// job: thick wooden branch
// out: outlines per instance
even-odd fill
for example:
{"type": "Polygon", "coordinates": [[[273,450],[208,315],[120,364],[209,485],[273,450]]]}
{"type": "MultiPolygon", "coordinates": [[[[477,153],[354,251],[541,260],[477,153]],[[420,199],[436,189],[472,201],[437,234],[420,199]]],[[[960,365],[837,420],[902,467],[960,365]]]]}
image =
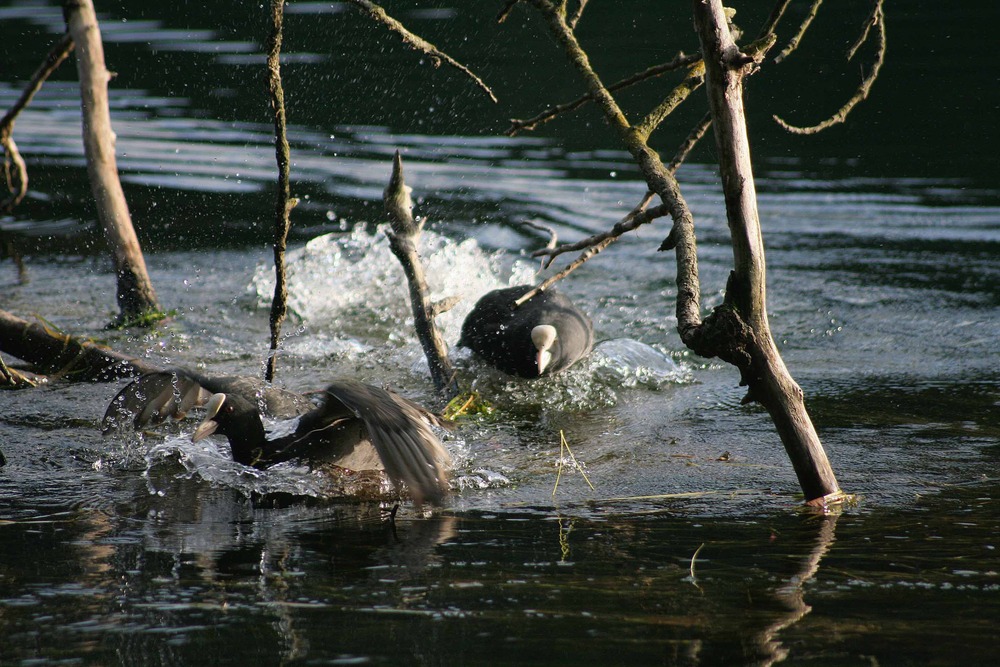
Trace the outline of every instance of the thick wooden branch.
{"type": "Polygon", "coordinates": [[[109,381],[124,377],[130,377],[163,369],[143,360],[123,355],[100,345],[62,333],[43,323],[28,321],[0,309],[0,351],[33,365],[38,373],[52,376],[65,377],[72,380],[109,381]]]}
{"type": "Polygon", "coordinates": [[[267,79],[270,103],[274,119],[275,133],[275,150],[278,172],[273,243],[273,254],[275,266],[275,285],[269,319],[270,327],[270,351],[265,371],[265,381],[273,381],[277,360],[277,354],[282,324],[287,314],[287,285],[285,255],[290,224],[290,213],[298,201],[290,197],[290,151],[286,133],[286,115],[280,69],[280,55],[282,40],[283,10],[284,0],[271,0],[271,29],[267,42],[267,79]]]}
{"type": "Polygon", "coordinates": [[[487,94],[495,104],[498,100],[490,88],[476,75],[467,67],[419,36],[411,32],[400,22],[386,13],[382,7],[369,0],[347,0],[361,9],[373,19],[401,37],[406,45],[429,56],[436,67],[442,62],[459,71],[471,79],[475,85],[487,94]]]}
{"type": "Polygon", "coordinates": [[[703,335],[715,335],[721,327],[728,361],[739,367],[743,384],[748,386],[747,399],[761,403],[771,415],[807,500],[817,502],[842,496],[828,459],[805,407],[802,391],[789,374],[772,338],[767,317],[765,261],[742,97],[743,78],[753,66],[735,44],[727,24],[721,0],[693,0],[695,23],[705,56],[707,87],[734,255],[734,268],[727,286],[724,305],[706,319],[703,335]]]}
{"type": "Polygon", "coordinates": [[[115,152],[115,136],[111,125],[108,98],[109,73],[105,65],[103,45],[95,11],[91,0],[64,0],[64,10],[70,35],[76,45],[77,65],[80,81],[83,118],[83,138],[88,174],[102,227],[110,247],[117,277],[117,296],[120,312],[116,324],[122,326],[135,324],[146,325],[163,317],[145,263],[132,221],[118,174],[115,152]]]}
{"type": "Polygon", "coordinates": [[[385,209],[390,221],[392,230],[388,237],[391,251],[401,263],[408,282],[410,299],[416,332],[426,357],[435,387],[448,401],[458,395],[458,383],[448,355],[447,347],[434,319],[437,314],[454,304],[434,304],[430,302],[424,269],[417,250],[422,224],[415,221],[412,214],[411,188],[405,185],[401,157],[397,150],[394,158],[392,175],[383,196],[385,209]]]}

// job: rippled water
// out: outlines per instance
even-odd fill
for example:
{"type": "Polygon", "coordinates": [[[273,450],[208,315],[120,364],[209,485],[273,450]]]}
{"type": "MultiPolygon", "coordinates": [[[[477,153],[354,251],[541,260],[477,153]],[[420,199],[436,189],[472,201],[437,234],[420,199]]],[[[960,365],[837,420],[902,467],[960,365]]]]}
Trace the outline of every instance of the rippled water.
{"type": "MultiPolygon", "coordinates": [[[[991,624],[998,614],[997,502],[1000,197],[982,174],[934,176],[863,171],[851,159],[769,154],[764,140],[758,187],[768,258],[770,319],[786,362],[802,388],[840,482],[859,502],[832,516],[804,513],[792,468],[764,411],[743,405],[734,369],[689,355],[675,335],[673,257],[654,252],[667,230],[661,223],[633,232],[574,274],[562,287],[592,315],[599,343],[588,361],[555,378],[526,384],[485,368],[463,350],[453,350],[461,384],[490,400],[496,411],[443,436],[455,459],[453,502],[424,516],[405,505],[391,524],[383,507],[329,501],[323,480],[291,465],[261,472],[234,465],[218,442],[190,443],[191,424],[172,425],[140,438],[102,438],[97,424],[117,386],[61,383],[0,396],[0,552],[0,664],[372,663],[377,664],[993,664],[1000,649],[991,624]],[[560,451],[563,435],[577,463],[560,451]]],[[[93,224],[81,148],[75,85],[69,80],[48,83],[15,128],[32,177],[29,199],[0,225],[26,254],[30,282],[19,284],[12,263],[0,264],[0,307],[163,363],[193,366],[207,373],[260,373],[267,346],[273,165],[270,126],[244,85],[260,57],[246,29],[216,27],[202,16],[121,4],[103,14],[109,56],[123,72],[112,99],[122,175],[160,301],[177,314],[156,332],[106,332],[114,307],[114,282],[93,224]],[[160,73],[138,82],[123,59],[209,73],[181,87],[160,73]]],[[[423,250],[434,295],[463,297],[441,321],[447,342],[455,344],[465,312],[488,289],[532,280],[539,265],[526,254],[547,240],[524,219],[551,225],[565,241],[603,230],[627,212],[645,192],[623,153],[598,142],[587,148],[555,136],[515,138],[420,132],[420,122],[329,122],[317,102],[290,109],[294,196],[291,303],[277,379],[296,390],[314,389],[338,374],[358,377],[439,407],[409,317],[403,278],[383,236],[380,198],[397,148],[427,227],[423,250]]],[[[681,184],[697,219],[705,308],[718,304],[732,258],[715,170],[697,162],[681,168],[681,184]]],[[[62,28],[59,9],[42,3],[0,7],[9,44],[44,44],[62,28]]],[[[315,39],[290,49],[288,83],[293,101],[297,76],[318,86],[340,56],[315,39]]],[[[321,24],[346,9],[338,3],[289,3],[290,13],[321,24]]],[[[408,18],[433,31],[464,11],[410,8],[408,18]]],[[[10,105],[22,83],[4,71],[0,103],[10,105]]],[[[35,59],[19,54],[18,71],[30,72],[35,59]]]]}

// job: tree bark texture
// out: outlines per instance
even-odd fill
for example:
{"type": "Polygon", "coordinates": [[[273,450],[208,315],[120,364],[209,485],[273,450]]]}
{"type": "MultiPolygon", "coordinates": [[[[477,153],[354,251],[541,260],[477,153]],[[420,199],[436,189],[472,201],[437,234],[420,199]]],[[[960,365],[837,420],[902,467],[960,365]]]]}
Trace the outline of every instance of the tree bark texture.
{"type": "Polygon", "coordinates": [[[727,286],[725,303],[708,319],[730,339],[721,357],[737,365],[748,391],[745,402],[756,401],[765,407],[775,424],[808,501],[822,502],[824,498],[841,493],[825,452],[805,407],[803,393],[789,373],[773,341],[766,312],[765,261],[742,97],[742,80],[753,64],[752,59],[740,52],[729,31],[721,0],[694,0],[694,14],[706,68],[707,86],[734,255],[734,268],[727,286]]]}
{"type": "Polygon", "coordinates": [[[111,126],[108,98],[108,84],[110,76],[105,64],[102,40],[92,0],[64,0],[64,12],[69,32],[76,46],[77,64],[80,82],[83,117],[83,139],[88,171],[99,219],[110,248],[118,281],[117,292],[120,324],[135,322],[159,311],[156,295],[148,276],[144,259],[134,229],[118,174],[115,152],[115,135],[111,126]]]}

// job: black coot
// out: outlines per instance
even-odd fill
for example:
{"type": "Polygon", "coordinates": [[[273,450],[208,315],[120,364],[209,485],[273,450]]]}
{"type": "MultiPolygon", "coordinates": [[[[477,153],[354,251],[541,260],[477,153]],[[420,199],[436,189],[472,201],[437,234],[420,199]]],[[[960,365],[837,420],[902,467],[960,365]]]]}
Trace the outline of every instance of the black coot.
{"type": "Polygon", "coordinates": [[[590,319],[565,296],[553,288],[539,293],[518,307],[514,305],[516,300],[531,289],[529,284],[489,292],[480,299],[464,321],[459,345],[469,348],[493,366],[507,373],[527,378],[537,378],[564,370],[589,353],[593,345],[593,329],[590,319]]]}
{"type": "Polygon", "coordinates": [[[228,437],[234,461],[261,469],[280,462],[296,459],[312,464],[328,464],[353,471],[383,470],[397,487],[404,483],[415,501],[439,502],[448,492],[446,467],[451,459],[428,424],[444,425],[442,421],[419,405],[390,391],[345,378],[333,382],[324,390],[319,407],[304,396],[265,385],[259,380],[241,377],[208,378],[181,368],[142,376],[122,389],[109,406],[102,422],[105,432],[130,419],[136,429],[174,417],[180,419],[195,406],[205,406],[208,413],[193,435],[195,442],[214,433],[228,437]],[[277,423],[270,433],[265,432],[261,414],[278,419],[295,420],[277,423]]]}

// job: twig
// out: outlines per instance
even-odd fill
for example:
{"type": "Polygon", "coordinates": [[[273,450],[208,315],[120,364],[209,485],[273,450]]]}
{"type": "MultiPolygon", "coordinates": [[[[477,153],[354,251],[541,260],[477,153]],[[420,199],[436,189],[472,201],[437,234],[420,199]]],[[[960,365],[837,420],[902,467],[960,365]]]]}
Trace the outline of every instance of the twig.
{"type": "MultiPolygon", "coordinates": [[[[508,136],[515,136],[523,130],[531,130],[563,113],[575,110],[587,103],[596,99],[592,93],[588,93],[570,102],[553,106],[528,119],[511,119],[511,126],[504,132],[508,136]]],[[[665,73],[698,63],[701,59],[700,54],[688,55],[680,52],[671,61],[653,66],[641,72],[621,80],[608,87],[607,91],[614,92],[665,73]]]]}
{"type": "Polygon", "coordinates": [[[382,7],[369,0],[348,0],[365,11],[372,18],[400,36],[406,45],[429,56],[437,67],[443,62],[465,74],[497,104],[498,100],[493,92],[481,79],[465,66],[441,51],[434,45],[408,30],[402,23],[387,14],[382,7]]]}
{"type": "Polygon", "coordinates": [[[23,90],[19,98],[0,120],[0,142],[4,149],[4,171],[7,187],[12,196],[0,205],[0,209],[9,212],[22,201],[27,192],[28,180],[26,166],[12,137],[13,127],[18,115],[31,101],[36,93],[51,74],[67,57],[74,47],[72,38],[68,32],[51,48],[45,59],[33,74],[28,86],[23,90]],[[11,173],[11,163],[13,163],[14,173],[11,173]],[[17,181],[16,187],[13,180],[16,175],[17,181]]]}
{"type": "Polygon", "coordinates": [[[495,20],[499,24],[504,22],[510,13],[520,0],[506,0],[504,7],[502,7],[495,20]]]}
{"type": "MultiPolygon", "coordinates": [[[[836,124],[844,122],[847,116],[856,105],[866,99],[885,59],[886,51],[886,36],[885,19],[882,7],[883,0],[877,0],[871,16],[866,22],[863,32],[863,37],[867,36],[871,25],[876,26],[877,42],[877,50],[875,56],[875,61],[869,74],[865,77],[852,97],[831,117],[815,125],[806,127],[794,126],[788,123],[775,114],[774,119],[782,128],[791,133],[803,135],[815,134],[836,124]]],[[[856,43],[849,51],[848,59],[852,58],[860,43],[856,43]]]]}
{"type": "Polygon", "coordinates": [[[782,18],[791,0],[778,0],[769,17],[760,30],[758,37],[763,37],[773,32],[782,18]]]}
{"type": "Polygon", "coordinates": [[[711,113],[707,112],[692,129],[686,138],[679,146],[672,159],[666,166],[667,172],[674,174],[688,157],[690,153],[711,126],[712,120],[711,113]]]}
{"type": "Polygon", "coordinates": [[[562,470],[564,466],[564,452],[568,453],[572,461],[574,466],[581,474],[592,491],[596,490],[586,473],[575,457],[565,437],[564,432],[560,429],[560,450],[557,477],[552,493],[552,497],[555,497],[561,477],[562,470]]]}
{"type": "Polygon", "coordinates": [[[286,133],[286,116],[280,70],[280,54],[282,39],[284,0],[271,0],[271,30],[267,42],[268,55],[267,60],[268,86],[275,127],[275,150],[278,172],[273,249],[275,268],[275,285],[270,314],[270,351],[265,372],[265,380],[271,382],[274,376],[281,329],[287,310],[287,282],[285,262],[285,253],[290,225],[290,213],[298,201],[290,197],[290,153],[286,133]]]}
{"type": "Polygon", "coordinates": [[[798,46],[805,33],[818,12],[819,8],[823,0],[814,0],[809,12],[801,24],[797,32],[778,56],[775,57],[774,63],[780,63],[794,51],[798,46]]]}
{"type": "MultiPolygon", "coordinates": [[[[669,214],[667,207],[663,205],[645,211],[655,193],[647,191],[642,200],[618,223],[609,231],[591,236],[576,243],[535,251],[531,256],[538,257],[545,257],[543,268],[548,268],[558,255],[577,250],[585,250],[582,254],[563,270],[547,279],[518,299],[515,305],[519,305],[563,278],[604,249],[624,234],[658,218],[669,214]]],[[[666,168],[667,173],[674,174],[711,125],[711,114],[707,113],[695,126],[681,145],[666,168]]],[[[676,243],[673,229],[659,249],[672,249],[676,243]]]]}
{"type": "Polygon", "coordinates": [[[690,561],[689,570],[693,584],[696,580],[695,567],[695,563],[698,555],[702,549],[706,545],[703,542],[696,550],[692,556],[690,561]]]}
{"type": "Polygon", "coordinates": [[[878,25],[880,17],[882,18],[882,10],[883,0],[877,0],[870,15],[863,24],[861,33],[852,46],[848,49],[847,56],[848,62],[853,58],[857,51],[867,39],[871,28],[878,25]]]}
{"type": "Polygon", "coordinates": [[[575,29],[586,7],[588,0],[579,0],[575,12],[568,17],[567,22],[570,28],[575,29]]]}

